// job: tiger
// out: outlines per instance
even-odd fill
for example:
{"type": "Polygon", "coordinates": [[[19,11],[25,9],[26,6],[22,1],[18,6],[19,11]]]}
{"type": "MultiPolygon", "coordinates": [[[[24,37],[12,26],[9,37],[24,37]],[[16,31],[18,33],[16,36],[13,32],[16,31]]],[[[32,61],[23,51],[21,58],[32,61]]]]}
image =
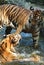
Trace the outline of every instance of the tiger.
{"type": "Polygon", "coordinates": [[[4,39],[0,42],[0,61],[3,62],[9,62],[13,60],[17,59],[17,55],[16,52],[11,51],[16,49],[13,47],[16,47],[17,44],[19,44],[19,40],[21,39],[21,35],[17,34],[15,37],[15,42],[12,42],[12,37],[9,36],[4,39]]]}
{"type": "Polygon", "coordinates": [[[41,11],[37,10],[34,11],[28,10],[20,6],[9,4],[2,4],[4,5],[0,5],[0,29],[5,26],[6,26],[5,35],[10,34],[12,36],[16,35],[21,33],[21,31],[25,32],[32,33],[33,43],[33,47],[37,47],[38,45],[39,34],[39,30],[40,26],[37,26],[40,24],[41,18],[41,11]],[[16,32],[11,34],[10,33],[12,29],[12,28],[16,29],[16,32]]]}

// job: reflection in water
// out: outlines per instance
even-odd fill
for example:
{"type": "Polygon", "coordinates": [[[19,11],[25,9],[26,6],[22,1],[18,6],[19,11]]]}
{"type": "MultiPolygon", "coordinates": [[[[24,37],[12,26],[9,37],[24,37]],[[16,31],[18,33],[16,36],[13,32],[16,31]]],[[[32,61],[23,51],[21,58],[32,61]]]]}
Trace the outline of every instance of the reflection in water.
{"type": "MultiPolygon", "coordinates": [[[[9,65],[14,65],[15,62],[16,65],[21,65],[22,64],[22,65],[35,65],[35,63],[32,62],[28,62],[29,60],[32,60],[32,59],[30,59],[32,57],[36,58],[36,59],[39,58],[39,63],[40,63],[44,61],[44,38],[40,38],[39,43],[40,44],[40,48],[36,50],[29,46],[33,44],[32,35],[27,33],[21,33],[22,36],[22,40],[20,41],[20,44],[15,48],[17,51],[16,53],[17,53],[19,59],[24,59],[25,61],[25,62],[21,60],[21,62],[19,62],[17,61],[17,63],[15,61],[13,61],[14,63],[10,63],[9,65]],[[27,61],[28,60],[28,61],[27,61]],[[27,61],[27,62],[26,61],[27,61]]],[[[5,28],[3,28],[2,30],[0,30],[0,40],[2,39],[5,31],[5,28]]],[[[14,30],[11,31],[14,32],[14,30]]],[[[6,64],[7,65],[8,63],[6,64]]],[[[4,65],[4,64],[3,65],[4,65]]]]}

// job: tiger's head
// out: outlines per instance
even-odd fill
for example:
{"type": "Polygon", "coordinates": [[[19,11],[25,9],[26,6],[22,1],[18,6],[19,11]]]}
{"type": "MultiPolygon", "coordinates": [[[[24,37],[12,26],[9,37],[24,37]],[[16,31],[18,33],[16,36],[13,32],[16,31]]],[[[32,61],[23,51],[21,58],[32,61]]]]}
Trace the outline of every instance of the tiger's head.
{"type": "Polygon", "coordinates": [[[40,24],[42,21],[42,17],[41,10],[36,10],[32,12],[32,15],[30,19],[31,19],[31,23],[32,25],[36,25],[40,26],[40,24]]]}

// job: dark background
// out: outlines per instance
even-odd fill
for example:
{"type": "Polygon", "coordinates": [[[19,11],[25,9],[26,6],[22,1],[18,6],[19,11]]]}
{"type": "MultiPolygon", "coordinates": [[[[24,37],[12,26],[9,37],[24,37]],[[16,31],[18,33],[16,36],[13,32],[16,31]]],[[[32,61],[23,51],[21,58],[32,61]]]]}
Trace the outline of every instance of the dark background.
{"type": "MultiPolygon", "coordinates": [[[[44,5],[44,0],[20,0],[19,1],[24,1],[34,3],[40,5],[44,5]]],[[[12,0],[0,0],[0,4],[8,3],[8,1],[11,1],[9,2],[14,1],[12,0]]],[[[16,1],[18,1],[18,0],[13,0],[16,1]]]]}

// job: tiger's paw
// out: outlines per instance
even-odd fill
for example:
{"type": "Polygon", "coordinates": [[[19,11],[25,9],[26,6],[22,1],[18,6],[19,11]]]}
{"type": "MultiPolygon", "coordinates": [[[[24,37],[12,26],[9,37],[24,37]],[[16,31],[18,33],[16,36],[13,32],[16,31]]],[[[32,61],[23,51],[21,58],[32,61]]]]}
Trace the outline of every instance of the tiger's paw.
{"type": "Polygon", "coordinates": [[[40,45],[38,44],[34,44],[33,47],[35,49],[39,49],[40,47],[40,45]]]}

